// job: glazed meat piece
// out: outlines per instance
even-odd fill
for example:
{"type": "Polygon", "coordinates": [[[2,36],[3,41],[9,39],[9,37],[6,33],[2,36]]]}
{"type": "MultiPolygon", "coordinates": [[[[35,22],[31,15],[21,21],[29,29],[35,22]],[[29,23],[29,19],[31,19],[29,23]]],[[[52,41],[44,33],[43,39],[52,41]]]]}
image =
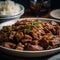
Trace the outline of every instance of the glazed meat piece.
{"type": "Polygon", "coordinates": [[[34,39],[35,39],[39,40],[38,36],[34,31],[30,31],[30,33],[33,38],[34,39]]]}
{"type": "Polygon", "coordinates": [[[24,50],[24,45],[22,43],[18,43],[16,47],[16,50],[24,50]]]}
{"type": "Polygon", "coordinates": [[[50,30],[52,31],[51,32],[55,35],[57,34],[57,32],[55,28],[54,28],[50,30]]]}
{"type": "Polygon", "coordinates": [[[58,30],[57,33],[60,37],[60,30],[58,30]]]}
{"type": "Polygon", "coordinates": [[[60,26],[55,26],[56,31],[56,35],[60,35],[60,26]]]}
{"type": "Polygon", "coordinates": [[[50,23],[55,26],[58,25],[57,22],[53,21],[50,22],[50,23]]]}
{"type": "Polygon", "coordinates": [[[49,38],[47,39],[53,39],[54,35],[50,32],[45,35],[49,38]]]}
{"type": "Polygon", "coordinates": [[[39,41],[39,45],[43,47],[43,48],[47,48],[49,44],[49,37],[47,37],[46,35],[42,38],[43,39],[39,41]]]}
{"type": "Polygon", "coordinates": [[[56,30],[55,30],[54,26],[49,23],[46,23],[46,27],[45,25],[44,29],[46,33],[51,32],[54,34],[56,34],[56,30]]]}
{"type": "Polygon", "coordinates": [[[21,25],[25,25],[24,21],[18,21],[13,25],[17,26],[21,25]]]}
{"type": "Polygon", "coordinates": [[[9,35],[9,39],[12,40],[13,40],[16,33],[15,31],[11,32],[9,35]]]}
{"type": "Polygon", "coordinates": [[[31,43],[34,45],[38,45],[39,41],[37,40],[33,40],[31,43]]]}
{"type": "Polygon", "coordinates": [[[18,41],[22,39],[24,37],[23,32],[17,32],[15,36],[16,40],[18,41]]]}
{"type": "Polygon", "coordinates": [[[35,51],[39,51],[43,50],[43,47],[42,47],[38,45],[33,45],[28,43],[25,48],[27,49],[25,50],[35,51]]]}
{"type": "Polygon", "coordinates": [[[5,33],[2,31],[0,31],[0,40],[4,38],[5,37],[5,33]]]}
{"type": "Polygon", "coordinates": [[[53,49],[53,47],[49,45],[46,49],[49,50],[49,49],[53,49]]]}
{"type": "Polygon", "coordinates": [[[22,41],[21,42],[25,44],[25,43],[32,42],[32,40],[30,39],[22,39],[22,41]]]}
{"type": "Polygon", "coordinates": [[[0,42],[8,41],[8,38],[6,33],[2,31],[0,31],[0,42]]]}
{"type": "Polygon", "coordinates": [[[57,48],[59,44],[60,46],[60,36],[55,36],[55,38],[52,38],[54,39],[49,42],[51,46],[52,45],[54,48],[56,46],[57,48]]]}
{"type": "Polygon", "coordinates": [[[20,25],[18,26],[12,25],[13,29],[17,31],[19,30],[19,31],[24,28],[24,25],[20,25]]]}
{"type": "Polygon", "coordinates": [[[32,41],[32,37],[29,35],[25,34],[24,37],[26,39],[31,39],[32,41]]]}
{"type": "Polygon", "coordinates": [[[51,30],[55,27],[49,23],[46,23],[47,29],[51,30]]]}
{"type": "Polygon", "coordinates": [[[9,42],[4,42],[1,44],[5,47],[14,49],[16,46],[16,44],[9,42]]]}
{"type": "Polygon", "coordinates": [[[4,26],[3,29],[3,31],[8,31],[9,32],[13,31],[13,30],[12,26],[4,26]]]}
{"type": "Polygon", "coordinates": [[[46,40],[40,40],[39,43],[39,45],[43,47],[43,48],[47,48],[48,46],[48,41],[46,40]]]}
{"type": "Polygon", "coordinates": [[[48,28],[47,27],[46,25],[44,28],[45,33],[49,33],[50,32],[48,28]]]}

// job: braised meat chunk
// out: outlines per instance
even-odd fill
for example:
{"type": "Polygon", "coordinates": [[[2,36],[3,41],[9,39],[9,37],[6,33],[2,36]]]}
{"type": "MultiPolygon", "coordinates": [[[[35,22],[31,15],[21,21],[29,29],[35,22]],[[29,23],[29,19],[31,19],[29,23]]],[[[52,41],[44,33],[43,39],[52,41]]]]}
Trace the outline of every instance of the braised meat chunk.
{"type": "Polygon", "coordinates": [[[16,50],[24,50],[24,45],[22,43],[18,43],[16,47],[16,50]]]}
{"type": "Polygon", "coordinates": [[[13,48],[14,49],[16,45],[16,44],[9,42],[4,42],[1,44],[5,47],[9,48],[13,48]]]}
{"type": "Polygon", "coordinates": [[[43,47],[42,47],[38,45],[34,45],[27,43],[25,49],[27,50],[34,51],[38,51],[43,50],[43,47]]]}

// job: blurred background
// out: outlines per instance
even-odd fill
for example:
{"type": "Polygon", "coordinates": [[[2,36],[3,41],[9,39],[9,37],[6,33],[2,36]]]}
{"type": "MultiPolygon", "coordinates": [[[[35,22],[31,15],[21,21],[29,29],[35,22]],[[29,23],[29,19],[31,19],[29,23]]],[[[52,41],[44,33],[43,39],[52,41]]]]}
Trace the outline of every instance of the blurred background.
{"type": "MultiPolygon", "coordinates": [[[[49,15],[50,11],[51,11],[55,9],[59,9],[60,7],[60,0],[12,0],[15,1],[17,3],[22,4],[25,8],[25,12],[23,16],[21,17],[51,17],[49,15]]],[[[2,0],[0,1],[5,1],[3,0],[2,0]]]]}
{"type": "Polygon", "coordinates": [[[23,17],[35,16],[44,17],[51,17],[49,15],[50,11],[54,10],[55,9],[59,9],[60,7],[60,0],[13,0],[14,1],[23,5],[24,5],[25,9],[25,15],[24,13],[23,17]],[[44,2],[46,6],[43,6],[44,2]],[[34,3],[33,3],[35,1],[36,2],[34,6],[34,3]],[[40,2],[40,6],[39,4],[40,2]],[[42,6],[41,4],[42,2],[42,6]],[[32,1],[34,1],[32,2],[31,1],[32,1]],[[40,10],[40,11],[39,12],[39,10],[40,10]]]}
{"type": "MultiPolygon", "coordinates": [[[[50,0],[51,8],[54,9],[60,8],[60,0],[50,0]]],[[[29,8],[30,4],[30,1],[32,0],[12,0],[18,3],[22,4],[27,8],[29,8]]],[[[38,0],[40,1],[42,0],[38,0]]]]}

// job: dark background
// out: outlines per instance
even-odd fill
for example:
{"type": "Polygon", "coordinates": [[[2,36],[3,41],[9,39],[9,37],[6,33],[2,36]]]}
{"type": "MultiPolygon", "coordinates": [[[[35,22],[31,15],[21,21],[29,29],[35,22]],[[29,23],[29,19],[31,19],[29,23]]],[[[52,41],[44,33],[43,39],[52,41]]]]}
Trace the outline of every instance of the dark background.
{"type": "MultiPolygon", "coordinates": [[[[51,5],[51,9],[55,9],[60,8],[60,0],[50,0],[51,5]]],[[[13,0],[16,2],[22,4],[26,7],[29,7],[29,1],[31,0],[13,0]]]]}
{"type": "MultiPolygon", "coordinates": [[[[60,8],[60,0],[50,0],[51,8],[52,9],[56,9],[60,8]]],[[[21,4],[25,6],[25,8],[29,8],[30,2],[29,1],[31,0],[12,0],[14,1],[21,4]]],[[[5,0],[0,0],[3,1],[5,0]]],[[[42,0],[38,0],[40,1],[42,0]]]]}

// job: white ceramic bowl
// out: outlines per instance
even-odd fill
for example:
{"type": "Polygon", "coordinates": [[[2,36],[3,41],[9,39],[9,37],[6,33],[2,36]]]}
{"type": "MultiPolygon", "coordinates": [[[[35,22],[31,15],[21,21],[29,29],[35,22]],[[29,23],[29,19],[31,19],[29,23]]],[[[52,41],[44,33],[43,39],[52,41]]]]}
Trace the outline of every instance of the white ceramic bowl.
{"type": "Polygon", "coordinates": [[[21,10],[20,11],[16,13],[11,15],[12,14],[8,15],[4,15],[0,16],[0,20],[10,20],[14,19],[19,18],[24,14],[24,6],[20,4],[19,3],[21,10]]]}
{"type": "MultiPolygon", "coordinates": [[[[13,55],[17,56],[26,57],[37,57],[50,55],[56,53],[60,51],[60,48],[51,49],[49,50],[37,51],[23,51],[12,49],[1,46],[0,47],[0,51],[2,51],[7,54],[15,56],[13,55]]],[[[19,21],[24,20],[36,20],[36,19],[44,21],[52,21],[52,20],[56,21],[60,23],[60,21],[52,19],[46,18],[21,18],[23,19],[19,19],[19,21]]],[[[11,25],[15,23],[16,23],[17,20],[10,20],[12,21],[7,21],[3,23],[0,24],[0,28],[1,30],[3,26],[11,25]]]]}
{"type": "Polygon", "coordinates": [[[56,9],[56,10],[51,11],[50,16],[54,17],[52,18],[60,19],[60,9],[56,9]]]}

